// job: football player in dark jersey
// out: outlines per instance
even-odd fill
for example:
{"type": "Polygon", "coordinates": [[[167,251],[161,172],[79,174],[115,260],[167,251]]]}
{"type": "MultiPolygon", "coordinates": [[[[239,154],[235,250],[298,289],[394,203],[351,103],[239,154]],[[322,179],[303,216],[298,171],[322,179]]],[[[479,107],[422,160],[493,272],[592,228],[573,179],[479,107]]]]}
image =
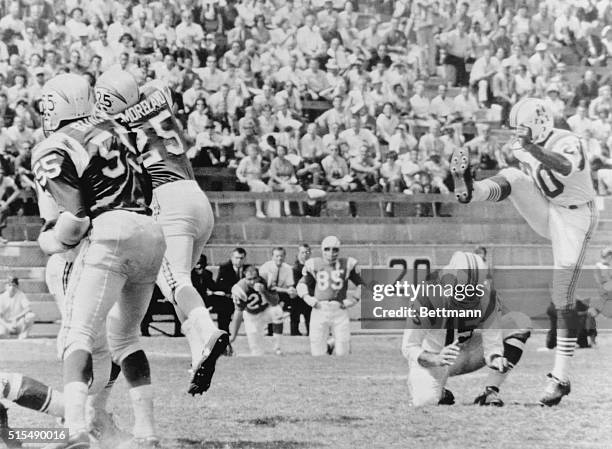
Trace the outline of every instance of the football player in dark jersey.
{"type": "Polygon", "coordinates": [[[317,356],[327,354],[327,342],[330,330],[334,339],[336,355],[347,355],[350,350],[350,321],[347,309],[355,305],[359,299],[359,291],[362,281],[358,273],[357,260],[351,257],[339,257],[340,241],[336,236],[328,236],[321,242],[322,257],[311,258],[305,262],[302,279],[298,282],[297,291],[298,295],[313,308],[310,321],[310,334],[311,354],[317,356]],[[359,290],[350,297],[346,297],[350,280],[359,290]]]}
{"type": "Polygon", "coordinates": [[[141,168],[137,153],[104,117],[92,115],[94,104],[93,93],[85,78],[72,74],[61,74],[46,82],[42,92],[43,129],[47,137],[33,149],[32,167],[43,196],[49,195],[59,208],[58,220],[46,222],[38,240],[41,247],[48,254],[64,252],[81,244],[71,274],[65,300],[62,327],[58,336],[58,348],[64,367],[65,424],[69,428],[70,440],[64,447],[90,447],[85,413],[88,388],[93,379],[92,364],[92,349],[106,324],[108,331],[108,344],[113,360],[121,366],[129,386],[129,394],[135,418],[133,433],[138,442],[153,446],[158,443],[153,416],[153,397],[148,360],[139,343],[139,324],[146,312],[165,249],[162,228],[152,220],[147,204],[151,196],[150,182],[141,168]]]}
{"type": "MultiPolygon", "coordinates": [[[[253,356],[263,355],[264,328],[270,323],[278,324],[282,322],[284,312],[279,304],[278,294],[267,289],[265,280],[261,278],[257,269],[252,266],[245,268],[245,277],[233,286],[231,292],[236,308],[232,322],[232,342],[236,337],[242,321],[244,319],[246,333],[250,350],[253,356]]],[[[277,355],[281,354],[281,334],[274,333],[274,350],[277,355]]]]}
{"type": "Polygon", "coordinates": [[[152,206],[155,220],[162,226],[167,245],[167,249],[157,282],[165,297],[174,304],[190,347],[192,358],[192,376],[188,390],[192,395],[201,394],[209,388],[217,360],[229,343],[229,337],[226,332],[219,330],[212,320],[203,300],[191,283],[191,272],[200,257],[213,229],[214,218],[209,200],[196,182],[192,167],[185,153],[187,148],[183,138],[183,132],[172,110],[173,104],[169,87],[158,79],[145,84],[139,91],[135,78],[127,71],[113,70],[104,73],[98,80],[95,87],[97,107],[112,115],[114,119],[128,131],[135,144],[142,153],[143,163],[151,178],[153,190],[152,206]]]}

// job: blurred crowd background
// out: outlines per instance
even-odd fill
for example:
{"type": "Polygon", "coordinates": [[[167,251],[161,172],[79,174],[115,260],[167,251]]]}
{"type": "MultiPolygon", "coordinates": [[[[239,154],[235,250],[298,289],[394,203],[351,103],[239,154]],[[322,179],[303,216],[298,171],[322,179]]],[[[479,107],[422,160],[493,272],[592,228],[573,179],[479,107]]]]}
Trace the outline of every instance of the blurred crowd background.
{"type": "MultiPolygon", "coordinates": [[[[0,1],[0,225],[8,214],[36,214],[30,162],[31,149],[43,138],[38,111],[39,96],[45,81],[62,72],[81,73],[94,83],[101,72],[116,66],[132,72],[141,83],[154,78],[167,81],[173,90],[175,112],[183,124],[191,158],[195,167],[211,167],[230,174],[235,183],[224,187],[236,190],[297,192],[313,188],[329,191],[428,193],[449,192],[448,157],[457,146],[469,146],[475,170],[495,170],[517,163],[506,145],[510,134],[504,131],[512,104],[526,96],[544,97],[554,112],[557,126],[571,129],[584,137],[584,150],[592,161],[594,183],[602,196],[612,192],[612,160],[608,151],[612,141],[612,85],[605,66],[612,51],[612,1],[418,0],[349,1],[335,0],[118,0],[0,1]]],[[[284,206],[283,214],[317,215],[316,208],[284,206]]],[[[264,217],[267,211],[258,203],[257,216],[264,217]]]]}

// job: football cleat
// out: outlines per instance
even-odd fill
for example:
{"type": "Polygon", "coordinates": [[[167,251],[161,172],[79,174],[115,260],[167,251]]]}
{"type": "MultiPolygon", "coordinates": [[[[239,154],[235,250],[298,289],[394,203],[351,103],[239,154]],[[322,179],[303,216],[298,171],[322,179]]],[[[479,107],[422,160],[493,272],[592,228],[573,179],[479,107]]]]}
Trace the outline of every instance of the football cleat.
{"type": "Polygon", "coordinates": [[[224,331],[218,330],[213,335],[205,346],[202,357],[196,366],[193,367],[193,373],[188,391],[192,395],[201,394],[209,389],[213,375],[215,371],[216,363],[217,359],[224,353],[229,343],[229,335],[224,331]]]}
{"type": "Polygon", "coordinates": [[[486,386],[484,391],[480,395],[475,398],[474,403],[483,406],[495,406],[500,407],[504,406],[504,402],[500,397],[498,388],[493,386],[486,386]]]}
{"type": "Polygon", "coordinates": [[[122,442],[130,439],[130,435],[119,428],[114,421],[112,414],[105,411],[96,411],[95,415],[90,424],[89,433],[90,439],[102,449],[111,449],[117,447],[122,442]]]}
{"type": "Polygon", "coordinates": [[[449,390],[445,388],[444,388],[440,399],[438,403],[438,405],[453,405],[455,402],[455,398],[453,393],[449,390]]]}
{"type": "Polygon", "coordinates": [[[450,170],[454,183],[454,192],[457,198],[460,203],[468,203],[472,200],[473,185],[473,181],[470,164],[469,153],[468,149],[464,148],[458,148],[453,153],[451,157],[450,170]]]}
{"type": "Polygon", "coordinates": [[[550,373],[546,376],[548,378],[544,393],[539,402],[543,406],[548,406],[550,407],[559,404],[563,396],[569,395],[571,388],[570,380],[562,381],[555,376],[550,373]]]}
{"type": "Polygon", "coordinates": [[[8,409],[0,402],[0,441],[3,441],[8,448],[20,448],[22,445],[20,440],[9,440],[8,437],[10,428],[8,422],[8,409]]]}
{"type": "Polygon", "coordinates": [[[43,447],[43,449],[90,449],[91,445],[89,436],[86,431],[82,431],[69,437],[68,442],[54,443],[50,444],[43,447]]]}

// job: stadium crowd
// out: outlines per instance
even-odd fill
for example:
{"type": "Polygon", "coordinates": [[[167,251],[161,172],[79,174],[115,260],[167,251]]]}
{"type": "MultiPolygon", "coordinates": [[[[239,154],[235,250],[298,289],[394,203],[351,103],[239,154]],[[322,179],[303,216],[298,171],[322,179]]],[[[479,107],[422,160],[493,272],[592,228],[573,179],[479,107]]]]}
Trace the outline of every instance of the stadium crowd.
{"type": "MultiPolygon", "coordinates": [[[[64,72],[81,73],[93,82],[102,71],[114,66],[130,71],[142,82],[156,78],[168,82],[173,89],[176,112],[183,123],[193,165],[233,169],[240,188],[258,192],[276,191],[295,192],[315,188],[329,191],[446,192],[449,186],[447,159],[455,147],[468,145],[475,167],[492,170],[516,164],[504,141],[492,133],[492,127],[506,127],[511,105],[527,95],[545,98],[559,123],[582,135],[594,168],[593,178],[601,195],[612,193],[612,160],[609,153],[612,133],[612,95],[609,77],[599,75],[612,51],[612,3],[608,0],[549,1],[478,0],[460,1],[388,0],[379,2],[326,0],[116,0],[0,1],[0,226],[9,213],[35,213],[30,162],[31,149],[43,136],[38,110],[42,85],[53,75],[64,72]]],[[[261,204],[257,205],[257,216],[266,216],[261,204]]]]}

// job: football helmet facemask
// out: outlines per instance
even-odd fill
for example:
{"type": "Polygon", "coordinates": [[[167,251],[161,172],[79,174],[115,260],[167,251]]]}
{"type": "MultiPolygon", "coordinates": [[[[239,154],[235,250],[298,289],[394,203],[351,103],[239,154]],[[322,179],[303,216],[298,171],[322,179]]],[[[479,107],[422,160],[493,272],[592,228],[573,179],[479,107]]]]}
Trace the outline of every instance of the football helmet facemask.
{"type": "Polygon", "coordinates": [[[511,128],[525,127],[530,129],[533,142],[540,143],[546,140],[552,132],[554,125],[553,115],[552,112],[545,102],[536,98],[525,98],[512,107],[509,117],[509,124],[511,128]]]}

